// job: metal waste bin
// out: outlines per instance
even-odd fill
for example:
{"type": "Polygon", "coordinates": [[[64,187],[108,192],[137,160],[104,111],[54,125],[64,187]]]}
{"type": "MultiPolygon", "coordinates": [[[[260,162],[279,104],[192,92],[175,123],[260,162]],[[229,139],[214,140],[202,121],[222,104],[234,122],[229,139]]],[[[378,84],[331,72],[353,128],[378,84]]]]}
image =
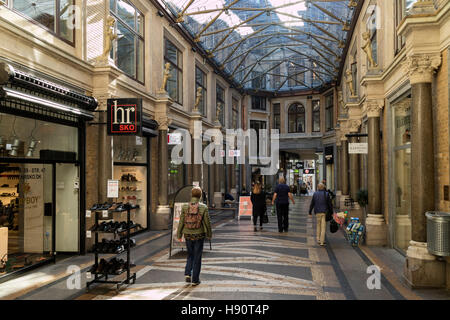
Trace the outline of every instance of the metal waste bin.
{"type": "Polygon", "coordinates": [[[439,256],[450,256],[450,213],[444,212],[431,211],[426,213],[427,221],[427,243],[428,251],[433,254],[439,256]]]}

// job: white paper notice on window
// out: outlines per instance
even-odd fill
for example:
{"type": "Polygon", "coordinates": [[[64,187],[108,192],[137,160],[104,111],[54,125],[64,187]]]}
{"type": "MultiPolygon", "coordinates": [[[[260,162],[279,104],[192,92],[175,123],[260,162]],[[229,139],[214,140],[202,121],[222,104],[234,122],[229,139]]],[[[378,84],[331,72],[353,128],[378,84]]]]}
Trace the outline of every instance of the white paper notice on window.
{"type": "Polygon", "coordinates": [[[119,181],[117,180],[112,180],[108,179],[107,188],[107,197],[110,198],[118,198],[119,196],[119,181]]]}
{"type": "Polygon", "coordinates": [[[138,136],[136,136],[136,145],[139,146],[143,144],[143,142],[142,137],[138,136]]]}

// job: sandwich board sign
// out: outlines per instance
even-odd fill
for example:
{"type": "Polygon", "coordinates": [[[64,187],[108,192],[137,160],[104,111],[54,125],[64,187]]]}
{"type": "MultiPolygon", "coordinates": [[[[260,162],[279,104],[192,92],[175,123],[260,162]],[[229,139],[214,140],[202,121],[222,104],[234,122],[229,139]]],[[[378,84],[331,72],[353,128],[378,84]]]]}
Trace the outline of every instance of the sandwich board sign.
{"type": "Polygon", "coordinates": [[[252,219],[252,206],[251,197],[249,196],[241,196],[239,199],[239,207],[238,220],[240,220],[240,217],[243,216],[250,216],[252,219]]]}

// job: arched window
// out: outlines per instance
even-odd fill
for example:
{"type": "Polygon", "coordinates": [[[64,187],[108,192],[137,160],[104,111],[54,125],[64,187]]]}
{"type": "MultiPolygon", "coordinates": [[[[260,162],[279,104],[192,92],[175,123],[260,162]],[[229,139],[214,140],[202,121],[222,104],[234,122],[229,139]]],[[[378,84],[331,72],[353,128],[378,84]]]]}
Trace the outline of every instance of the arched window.
{"type": "Polygon", "coordinates": [[[303,105],[302,104],[294,103],[289,107],[288,112],[289,129],[289,133],[294,133],[298,132],[303,133],[305,132],[305,109],[303,105]]]}

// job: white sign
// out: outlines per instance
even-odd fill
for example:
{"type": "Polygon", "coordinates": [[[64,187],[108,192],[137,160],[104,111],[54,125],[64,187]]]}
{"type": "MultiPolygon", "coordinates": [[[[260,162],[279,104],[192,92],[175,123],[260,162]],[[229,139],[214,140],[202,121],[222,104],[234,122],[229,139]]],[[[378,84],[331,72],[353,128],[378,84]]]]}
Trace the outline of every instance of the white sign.
{"type": "Polygon", "coordinates": [[[180,145],[182,140],[182,136],[181,133],[168,133],[168,145],[180,145]]]}
{"type": "Polygon", "coordinates": [[[86,217],[89,218],[91,217],[91,211],[90,210],[86,210],[86,217]]]}
{"type": "Polygon", "coordinates": [[[107,188],[107,197],[110,198],[118,198],[119,196],[119,180],[112,180],[108,179],[107,188]]]}
{"type": "Polygon", "coordinates": [[[229,157],[240,157],[240,150],[229,150],[229,157]]]}
{"type": "Polygon", "coordinates": [[[199,187],[200,185],[199,181],[194,181],[193,183],[194,187],[199,187]]]}
{"type": "Polygon", "coordinates": [[[349,143],[348,148],[348,153],[351,154],[368,154],[368,143],[349,143]]]}

